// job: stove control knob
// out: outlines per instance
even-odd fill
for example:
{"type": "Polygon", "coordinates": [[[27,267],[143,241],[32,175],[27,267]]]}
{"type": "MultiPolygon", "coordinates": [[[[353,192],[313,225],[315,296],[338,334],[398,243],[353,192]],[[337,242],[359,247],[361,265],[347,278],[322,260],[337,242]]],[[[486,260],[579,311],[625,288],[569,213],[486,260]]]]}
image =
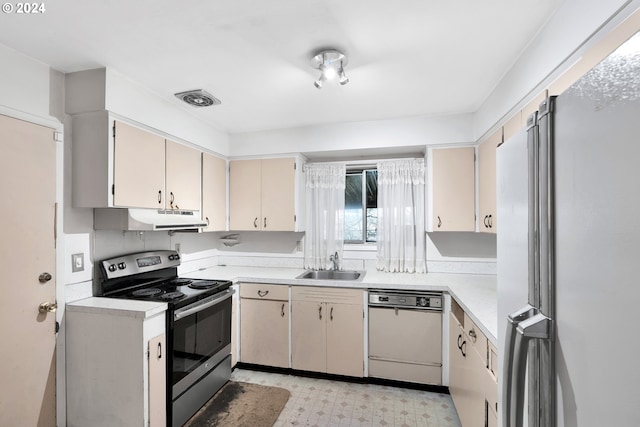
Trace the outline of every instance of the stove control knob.
{"type": "Polygon", "coordinates": [[[430,304],[428,304],[428,299],[425,297],[418,297],[417,300],[417,306],[422,307],[426,307],[430,304]]]}
{"type": "Polygon", "coordinates": [[[110,264],[112,265],[109,265],[108,269],[111,273],[112,272],[116,271],[117,267],[115,264],[110,264]]]}
{"type": "Polygon", "coordinates": [[[118,265],[118,268],[122,270],[126,268],[126,264],[124,262],[120,262],[118,265]]]}

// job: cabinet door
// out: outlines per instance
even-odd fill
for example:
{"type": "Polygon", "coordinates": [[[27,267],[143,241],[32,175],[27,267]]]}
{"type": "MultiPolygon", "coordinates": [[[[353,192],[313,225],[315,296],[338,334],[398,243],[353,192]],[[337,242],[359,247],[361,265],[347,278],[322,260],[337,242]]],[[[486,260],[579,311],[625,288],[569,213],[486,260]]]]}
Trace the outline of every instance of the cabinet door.
{"type": "Polygon", "coordinates": [[[363,377],[364,373],[364,316],[362,304],[358,305],[346,304],[336,304],[332,303],[324,305],[327,309],[327,363],[327,373],[357,377],[363,377]]]}
{"type": "Polygon", "coordinates": [[[202,153],[202,219],[206,221],[208,225],[202,231],[222,231],[226,229],[226,184],[227,180],[226,173],[226,160],[206,153],[202,153]]]}
{"type": "Polygon", "coordinates": [[[201,152],[190,147],[167,140],[166,143],[166,190],[167,194],[164,206],[168,209],[193,210],[201,210],[201,152]]]}
{"type": "Polygon", "coordinates": [[[497,146],[502,140],[502,131],[498,131],[485,141],[479,145],[478,152],[479,206],[479,231],[491,233],[496,233],[497,224],[496,209],[496,152],[497,146]]]}
{"type": "Polygon", "coordinates": [[[230,230],[260,230],[262,225],[261,216],[261,160],[237,160],[230,162],[229,169],[230,167],[229,176],[230,230]]]}
{"type": "Polygon", "coordinates": [[[292,368],[302,370],[318,372],[326,372],[327,367],[326,360],[327,351],[326,306],[324,303],[305,301],[292,301],[292,334],[291,338],[292,354],[292,368]]]}
{"type": "Polygon", "coordinates": [[[464,340],[464,333],[459,325],[455,316],[451,313],[450,318],[449,347],[449,384],[449,390],[459,415],[464,404],[467,398],[464,388],[465,376],[465,359],[461,350],[462,344],[464,340]]]}
{"type": "Polygon", "coordinates": [[[262,215],[262,229],[273,231],[294,231],[295,227],[294,217],[295,213],[295,158],[277,158],[275,159],[266,159],[262,160],[262,207],[261,211],[262,215]]]}
{"type": "Polygon", "coordinates": [[[240,354],[242,362],[270,366],[289,368],[289,303],[285,301],[257,300],[241,298],[241,320],[240,324],[241,336],[241,349],[240,354]]]}
{"type": "Polygon", "coordinates": [[[161,334],[148,341],[148,382],[149,404],[149,426],[166,426],[166,351],[165,334],[161,334]]]}
{"type": "Polygon", "coordinates": [[[432,149],[432,187],[433,191],[432,200],[432,231],[475,231],[475,185],[474,148],[469,146],[464,148],[440,149],[432,149]]]}
{"type": "Polygon", "coordinates": [[[120,207],[155,208],[163,208],[165,195],[165,140],[161,137],[121,122],[115,121],[114,156],[114,205],[120,207]]]}

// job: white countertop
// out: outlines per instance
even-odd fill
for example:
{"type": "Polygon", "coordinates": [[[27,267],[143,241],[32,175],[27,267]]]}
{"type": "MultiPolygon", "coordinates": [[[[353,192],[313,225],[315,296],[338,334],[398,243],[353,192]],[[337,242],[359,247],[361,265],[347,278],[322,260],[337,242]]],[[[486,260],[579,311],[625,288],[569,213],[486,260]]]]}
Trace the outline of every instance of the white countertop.
{"type": "Polygon", "coordinates": [[[387,273],[368,269],[362,281],[344,281],[295,279],[306,270],[293,268],[258,267],[236,266],[215,266],[195,272],[185,273],[184,277],[207,279],[230,280],[235,283],[246,282],[308,286],[317,286],[340,287],[370,289],[374,288],[408,290],[432,290],[448,292],[474,321],[493,344],[497,345],[497,309],[496,276],[488,275],[430,273],[424,274],[394,273],[387,273]]]}
{"type": "Polygon", "coordinates": [[[66,304],[65,310],[77,312],[87,312],[121,316],[134,317],[144,319],[152,317],[167,310],[167,303],[112,298],[94,297],[90,297],[77,301],[66,304]]]}

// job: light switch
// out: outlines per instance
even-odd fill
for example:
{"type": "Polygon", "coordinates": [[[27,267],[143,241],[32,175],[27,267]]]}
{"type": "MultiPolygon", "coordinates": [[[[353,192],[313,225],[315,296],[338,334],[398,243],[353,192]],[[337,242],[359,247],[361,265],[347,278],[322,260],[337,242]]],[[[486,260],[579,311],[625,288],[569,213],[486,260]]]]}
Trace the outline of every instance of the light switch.
{"type": "Polygon", "coordinates": [[[72,254],[72,272],[79,272],[84,271],[84,253],[79,253],[75,254],[72,254]]]}

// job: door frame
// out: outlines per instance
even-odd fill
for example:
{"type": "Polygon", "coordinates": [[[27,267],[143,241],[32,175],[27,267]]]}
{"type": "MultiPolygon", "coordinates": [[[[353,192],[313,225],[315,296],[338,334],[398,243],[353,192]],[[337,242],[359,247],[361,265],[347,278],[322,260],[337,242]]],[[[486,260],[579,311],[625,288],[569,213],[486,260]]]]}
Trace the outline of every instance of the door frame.
{"type": "Polygon", "coordinates": [[[66,405],[65,356],[64,327],[63,321],[66,302],[64,280],[65,274],[64,249],[63,214],[65,209],[64,200],[64,124],[54,117],[43,117],[16,110],[0,105],[0,114],[8,117],[51,128],[60,135],[56,138],[56,192],[55,196],[56,208],[55,259],[56,271],[54,279],[56,288],[55,292],[58,308],[55,314],[57,323],[61,326],[55,341],[56,361],[56,426],[66,425],[66,405]]]}

